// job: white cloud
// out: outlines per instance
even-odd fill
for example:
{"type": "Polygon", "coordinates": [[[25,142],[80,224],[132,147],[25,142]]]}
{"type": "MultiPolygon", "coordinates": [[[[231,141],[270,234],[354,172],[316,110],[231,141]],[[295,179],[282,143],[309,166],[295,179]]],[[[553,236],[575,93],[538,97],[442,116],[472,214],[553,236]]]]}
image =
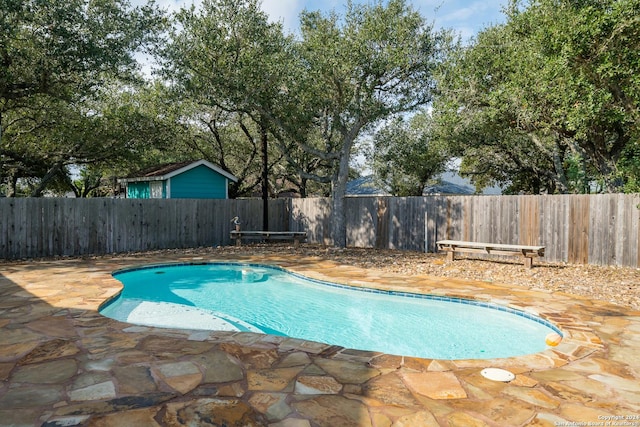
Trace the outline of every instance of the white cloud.
{"type": "Polygon", "coordinates": [[[456,34],[461,35],[463,40],[469,40],[480,31],[489,25],[504,22],[504,17],[501,11],[507,0],[413,0],[412,3],[423,15],[428,22],[433,22],[436,28],[444,28],[453,30],[456,34]]]}
{"type": "Polygon", "coordinates": [[[485,2],[475,2],[465,7],[452,11],[440,18],[444,22],[462,22],[476,19],[481,16],[489,9],[489,5],[485,2]]]}
{"type": "Polygon", "coordinates": [[[269,17],[272,22],[282,22],[283,25],[286,32],[297,32],[299,25],[299,14],[303,8],[303,0],[262,0],[262,9],[269,17]]]}

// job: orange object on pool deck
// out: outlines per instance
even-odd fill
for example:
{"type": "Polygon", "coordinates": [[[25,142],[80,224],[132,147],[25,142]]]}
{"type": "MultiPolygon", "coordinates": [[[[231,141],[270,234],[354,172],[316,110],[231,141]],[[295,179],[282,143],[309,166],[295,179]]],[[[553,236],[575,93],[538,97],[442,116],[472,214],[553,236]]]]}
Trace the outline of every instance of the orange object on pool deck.
{"type": "Polygon", "coordinates": [[[557,333],[551,333],[546,336],[545,341],[548,346],[556,347],[562,340],[562,336],[557,333]]]}

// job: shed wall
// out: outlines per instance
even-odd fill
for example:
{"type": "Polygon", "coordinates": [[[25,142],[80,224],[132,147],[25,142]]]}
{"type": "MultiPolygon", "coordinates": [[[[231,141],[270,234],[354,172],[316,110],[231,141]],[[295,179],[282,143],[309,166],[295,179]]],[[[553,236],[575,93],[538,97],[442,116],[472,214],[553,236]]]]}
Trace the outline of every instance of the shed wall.
{"type": "Polygon", "coordinates": [[[197,167],[176,176],[170,178],[170,198],[174,199],[179,198],[204,199],[225,199],[227,196],[227,179],[221,175],[205,166],[203,165],[197,167]]]}

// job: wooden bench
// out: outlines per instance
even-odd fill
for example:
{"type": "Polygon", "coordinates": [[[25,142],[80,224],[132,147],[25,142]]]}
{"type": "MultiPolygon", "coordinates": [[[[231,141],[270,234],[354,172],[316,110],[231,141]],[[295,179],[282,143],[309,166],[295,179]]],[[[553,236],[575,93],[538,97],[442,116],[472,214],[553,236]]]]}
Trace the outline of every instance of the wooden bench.
{"type": "Polygon", "coordinates": [[[242,231],[232,230],[230,234],[231,239],[235,241],[236,246],[241,246],[241,240],[244,239],[273,240],[293,240],[296,247],[298,246],[300,242],[306,240],[307,236],[307,232],[298,232],[288,231],[284,232],[278,231],[242,231]]]}
{"type": "Polygon", "coordinates": [[[505,244],[483,243],[462,241],[446,240],[436,241],[439,251],[447,251],[447,261],[454,261],[456,252],[460,252],[503,255],[520,256],[524,257],[524,264],[527,268],[531,268],[533,264],[533,257],[543,257],[545,246],[537,246],[517,245],[505,244]]]}

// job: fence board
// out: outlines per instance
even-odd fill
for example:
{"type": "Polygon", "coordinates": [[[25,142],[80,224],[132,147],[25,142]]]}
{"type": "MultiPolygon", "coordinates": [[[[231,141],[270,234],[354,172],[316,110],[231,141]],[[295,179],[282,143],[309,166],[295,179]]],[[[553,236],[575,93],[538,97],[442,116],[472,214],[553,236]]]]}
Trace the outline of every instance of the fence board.
{"type": "Polygon", "coordinates": [[[404,198],[398,198],[396,199],[389,199],[389,227],[388,225],[389,233],[389,249],[399,249],[400,243],[403,237],[401,226],[404,204],[404,198]]]}
{"type": "Polygon", "coordinates": [[[497,238],[501,241],[512,243],[518,242],[519,236],[519,232],[518,228],[514,226],[514,222],[516,205],[515,204],[516,196],[505,196],[507,197],[504,203],[496,203],[495,206],[498,214],[493,219],[497,238]]]}
{"type": "Polygon", "coordinates": [[[632,205],[633,205],[632,209],[634,213],[633,215],[633,226],[632,230],[635,229],[637,238],[633,240],[636,243],[635,248],[636,255],[635,259],[635,263],[631,260],[629,265],[640,266],[640,203],[638,195],[633,199],[632,205]]]}
{"type": "Polygon", "coordinates": [[[638,198],[623,197],[623,195],[617,195],[618,219],[616,230],[617,241],[616,250],[616,255],[617,265],[631,265],[637,258],[637,247],[634,246],[635,233],[629,233],[626,227],[629,226],[631,230],[638,230],[638,214],[639,210],[635,207],[638,203],[638,198]]]}
{"type": "Polygon", "coordinates": [[[613,194],[611,195],[606,195],[606,204],[609,209],[609,218],[607,232],[607,240],[603,242],[601,252],[602,265],[614,265],[618,264],[620,260],[618,258],[620,254],[619,248],[625,236],[617,234],[618,222],[623,220],[624,214],[619,208],[624,208],[618,205],[617,195],[613,194]]]}
{"type": "Polygon", "coordinates": [[[458,211],[454,212],[452,206],[453,202],[453,198],[447,197],[443,197],[439,202],[437,216],[439,223],[439,235],[437,240],[446,239],[456,239],[460,237],[453,234],[455,230],[452,226],[452,221],[455,221],[455,215],[458,211]]]}
{"type": "Polygon", "coordinates": [[[606,195],[606,202],[605,202],[609,209],[609,220],[607,230],[607,240],[598,245],[591,245],[595,247],[601,245],[601,258],[602,260],[601,265],[616,265],[618,262],[617,258],[618,254],[618,242],[625,237],[616,234],[617,225],[618,221],[622,219],[623,216],[618,209],[617,200],[617,195],[613,194],[611,195],[606,195]]]}
{"type": "Polygon", "coordinates": [[[425,242],[425,251],[430,252],[435,252],[437,249],[436,241],[445,238],[443,233],[446,229],[443,227],[442,220],[445,216],[441,214],[443,208],[442,204],[443,198],[439,196],[429,196],[425,198],[425,232],[424,230],[425,236],[424,238],[425,242]]]}
{"type": "Polygon", "coordinates": [[[570,243],[572,238],[571,229],[568,225],[569,221],[571,206],[569,202],[570,197],[566,196],[561,196],[557,198],[549,197],[553,206],[553,213],[552,222],[547,223],[547,227],[549,232],[549,239],[547,245],[554,245],[559,254],[554,258],[549,258],[552,260],[568,260],[570,256],[570,243]],[[558,228],[564,232],[559,232],[558,228]]]}
{"type": "MultiPolygon", "coordinates": [[[[35,233],[26,233],[26,252],[28,253],[33,252],[37,253],[41,253],[42,249],[41,241],[40,236],[35,233]]],[[[26,224],[27,230],[41,230],[40,223],[42,217],[34,214],[28,216],[25,222],[26,224]]],[[[37,199],[33,199],[27,208],[29,212],[38,212],[41,208],[41,200],[37,199]]]]}
{"type": "MultiPolygon", "coordinates": [[[[608,230],[610,219],[610,208],[606,203],[602,203],[603,199],[599,198],[598,203],[594,203],[592,211],[588,213],[589,217],[589,225],[588,227],[589,239],[594,242],[598,242],[598,245],[591,245],[589,248],[588,258],[592,264],[603,265],[602,252],[602,247],[607,246],[609,230],[608,230]]],[[[578,238],[574,238],[574,242],[579,242],[578,238]]],[[[573,258],[575,262],[579,262],[579,259],[573,258]]]]}
{"type": "Polygon", "coordinates": [[[589,199],[583,196],[576,196],[569,198],[569,246],[568,261],[571,263],[580,263],[585,264],[589,262],[589,224],[590,220],[589,199]]]}
{"type": "Polygon", "coordinates": [[[472,241],[487,242],[491,241],[490,219],[491,215],[490,208],[491,203],[489,203],[492,197],[480,198],[475,197],[472,203],[472,208],[474,211],[475,216],[477,220],[473,229],[469,231],[473,237],[472,241]]]}
{"type": "Polygon", "coordinates": [[[388,220],[389,210],[388,205],[389,201],[389,197],[378,197],[376,200],[376,226],[375,247],[379,249],[385,249],[389,247],[389,218],[388,220]]]}
{"type": "Polygon", "coordinates": [[[517,226],[520,231],[518,243],[524,245],[540,245],[540,231],[541,221],[539,213],[540,213],[540,207],[538,202],[540,199],[533,196],[519,196],[518,200],[520,205],[520,208],[517,215],[518,224],[517,226]]]}
{"type": "Polygon", "coordinates": [[[424,216],[424,225],[425,229],[424,234],[424,252],[436,252],[437,222],[436,214],[437,208],[436,210],[437,199],[434,197],[429,197],[426,202],[424,216]]]}
{"type": "Polygon", "coordinates": [[[399,202],[391,198],[388,198],[387,214],[388,222],[387,228],[388,232],[388,249],[394,249],[397,247],[398,237],[398,221],[397,216],[398,206],[399,202]]]}
{"type": "Polygon", "coordinates": [[[25,240],[25,229],[24,224],[19,220],[22,218],[26,218],[26,212],[25,205],[27,204],[22,201],[15,201],[12,203],[11,216],[9,217],[10,225],[8,231],[9,247],[21,258],[25,257],[24,238],[25,240]]]}
{"type": "Polygon", "coordinates": [[[423,211],[425,211],[426,203],[426,199],[423,197],[412,197],[409,201],[410,205],[409,216],[407,220],[409,222],[404,225],[412,230],[410,243],[408,249],[422,248],[425,240],[425,228],[423,211]]]}
{"type": "Polygon", "coordinates": [[[65,251],[65,231],[64,226],[72,224],[65,222],[64,213],[64,208],[61,204],[61,200],[55,200],[53,204],[52,214],[53,224],[53,235],[52,250],[54,255],[64,255],[65,251]]]}

